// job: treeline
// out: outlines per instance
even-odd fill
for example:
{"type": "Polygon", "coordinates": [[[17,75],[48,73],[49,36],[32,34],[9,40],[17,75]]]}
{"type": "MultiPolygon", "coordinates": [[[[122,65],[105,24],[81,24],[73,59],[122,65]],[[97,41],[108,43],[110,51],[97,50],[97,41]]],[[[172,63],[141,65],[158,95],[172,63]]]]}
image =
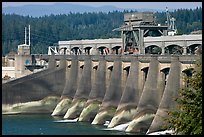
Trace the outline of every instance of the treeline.
{"type": "MultiPolygon", "coordinates": [[[[17,51],[17,46],[24,43],[24,28],[31,24],[31,52],[34,54],[43,54],[47,53],[48,46],[52,46],[56,44],[61,40],[70,40],[91,39],[106,38],[110,38],[121,37],[120,32],[111,30],[120,27],[123,23],[124,13],[131,12],[136,12],[134,11],[125,11],[121,12],[117,11],[106,13],[98,12],[100,13],[73,13],[58,15],[53,15],[36,18],[28,16],[21,16],[13,14],[9,15],[2,14],[2,56],[4,56],[11,51],[17,51]]],[[[176,18],[176,25],[178,30],[180,34],[188,34],[192,31],[202,29],[202,8],[198,8],[194,9],[180,9],[169,13],[176,18]]],[[[166,18],[166,13],[164,12],[160,13],[155,13],[157,23],[165,24],[166,18]]]]}

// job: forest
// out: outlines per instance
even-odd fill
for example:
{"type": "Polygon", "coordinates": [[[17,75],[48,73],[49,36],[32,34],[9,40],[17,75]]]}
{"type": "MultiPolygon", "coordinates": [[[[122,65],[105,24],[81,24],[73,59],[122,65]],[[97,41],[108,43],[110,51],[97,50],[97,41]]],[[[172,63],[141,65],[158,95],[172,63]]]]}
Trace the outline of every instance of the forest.
{"type": "MultiPolygon", "coordinates": [[[[120,31],[111,31],[114,29],[120,27],[123,23],[124,14],[131,12],[138,12],[136,11],[130,11],[124,10],[123,12],[117,11],[110,12],[106,13],[101,12],[83,13],[71,13],[67,14],[53,15],[38,17],[22,16],[14,14],[2,14],[2,56],[6,55],[12,51],[16,52],[18,44],[24,44],[24,31],[25,27],[31,26],[31,54],[47,54],[47,50],[49,46],[57,45],[58,41],[69,40],[93,39],[106,38],[120,38],[120,31]]],[[[176,26],[179,34],[189,34],[193,31],[202,30],[202,7],[192,9],[178,9],[169,13],[172,17],[176,18],[176,26]]],[[[157,12],[154,14],[157,23],[165,25],[166,17],[166,12],[157,12]]]]}

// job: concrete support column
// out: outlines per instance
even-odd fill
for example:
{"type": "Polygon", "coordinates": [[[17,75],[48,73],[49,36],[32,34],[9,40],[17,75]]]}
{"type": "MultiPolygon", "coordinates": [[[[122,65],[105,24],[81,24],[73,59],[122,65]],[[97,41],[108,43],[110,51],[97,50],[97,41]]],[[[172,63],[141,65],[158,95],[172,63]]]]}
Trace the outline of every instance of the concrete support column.
{"type": "Polygon", "coordinates": [[[68,80],[66,82],[65,87],[62,93],[62,96],[66,96],[70,98],[73,98],[77,89],[78,83],[77,81],[79,81],[78,76],[79,75],[78,72],[79,69],[78,56],[74,56],[73,54],[72,58],[70,71],[68,80]]]}
{"type": "Polygon", "coordinates": [[[121,83],[125,84],[127,80],[129,73],[128,75],[129,71],[128,73],[129,69],[128,71],[129,67],[125,67],[127,68],[123,68],[122,73],[122,80],[123,82],[121,83]]]}
{"type": "Polygon", "coordinates": [[[186,55],[187,53],[187,42],[188,41],[184,40],[183,47],[183,55],[186,55]]]}
{"type": "Polygon", "coordinates": [[[80,114],[84,107],[87,100],[89,96],[89,94],[91,90],[91,79],[92,63],[91,56],[88,56],[88,55],[84,57],[86,59],[84,59],[85,61],[83,70],[81,78],[76,92],[74,96],[74,98],[71,105],[71,108],[69,108],[64,117],[65,118],[71,118],[71,119],[79,117],[80,114]]]}
{"type": "Polygon", "coordinates": [[[165,125],[167,124],[162,117],[167,118],[168,116],[167,111],[173,108],[175,108],[176,103],[175,99],[176,97],[177,99],[180,86],[180,76],[181,70],[180,66],[179,57],[177,56],[173,56],[171,59],[171,64],[170,68],[169,77],[168,76],[167,82],[162,98],[158,109],[155,117],[151,124],[150,128],[148,129],[147,133],[158,132],[156,131],[166,130],[161,128],[165,125]]]}
{"type": "Polygon", "coordinates": [[[121,98],[120,103],[117,108],[116,112],[113,118],[108,126],[109,127],[113,127],[120,124],[125,123],[131,120],[137,107],[137,106],[139,99],[139,85],[140,87],[138,80],[139,82],[140,77],[139,76],[139,64],[138,57],[134,57],[134,55],[132,58],[130,70],[125,87],[121,98]]]}
{"type": "Polygon", "coordinates": [[[160,95],[160,98],[162,98],[163,92],[165,88],[165,74],[164,73],[160,71],[159,73],[158,82],[158,91],[160,95]]]}
{"type": "Polygon", "coordinates": [[[161,46],[162,50],[161,56],[162,55],[166,54],[165,53],[165,44],[166,43],[162,42],[162,48],[161,46]]]}
{"type": "Polygon", "coordinates": [[[95,81],[93,83],[91,91],[89,97],[89,99],[97,99],[97,100],[102,102],[106,89],[106,61],[104,60],[104,56],[101,56],[99,60],[99,64],[97,70],[96,69],[95,81]]]}
{"type": "Polygon", "coordinates": [[[109,90],[106,93],[105,97],[104,97],[102,106],[105,107],[112,106],[117,107],[118,104],[120,100],[121,94],[121,78],[122,64],[121,59],[118,55],[115,59],[113,67],[113,70],[111,75],[110,84],[107,90],[109,90]]]}
{"type": "Polygon", "coordinates": [[[125,44],[126,45],[125,41],[126,37],[123,30],[122,32],[121,30],[122,43],[122,48],[124,52],[125,48],[125,44]]]}
{"type": "Polygon", "coordinates": [[[70,79],[69,78],[70,71],[71,67],[71,61],[66,60],[66,68],[65,72],[66,70],[65,76],[66,74],[66,80],[70,79]]]}
{"type": "Polygon", "coordinates": [[[162,47],[162,51],[161,55],[164,55],[165,53],[165,47],[162,47]]]}
{"type": "Polygon", "coordinates": [[[85,61],[83,70],[81,79],[76,93],[74,98],[77,99],[83,98],[87,98],[91,90],[91,75],[92,65],[91,56],[85,56],[85,61]]]}
{"type": "Polygon", "coordinates": [[[82,111],[79,118],[79,121],[89,121],[91,122],[97,113],[99,109],[100,104],[101,104],[105,94],[106,90],[106,61],[104,60],[104,56],[101,56],[99,59],[99,63],[98,68],[97,68],[94,82],[93,82],[91,91],[89,95],[88,101],[87,101],[85,106],[86,106],[82,111]]]}
{"type": "MultiPolygon", "coordinates": [[[[113,68],[114,62],[112,62],[106,61],[107,66],[106,69],[106,80],[110,81],[112,70],[113,72],[113,68]]],[[[109,84],[106,84],[107,88],[109,84]]],[[[106,57],[107,57],[106,55],[105,59],[106,57]]],[[[107,60],[108,59],[106,59],[106,60],[107,60]]],[[[109,82],[108,81],[108,83],[109,83],[109,82]]]]}
{"type": "Polygon", "coordinates": [[[69,46],[69,53],[70,51],[69,55],[72,55],[71,44],[69,46]]]}
{"type": "Polygon", "coordinates": [[[69,69],[70,73],[68,75],[68,79],[66,81],[65,86],[61,95],[61,100],[57,105],[52,114],[53,116],[58,115],[64,115],[67,111],[71,104],[77,89],[80,77],[79,70],[81,69],[79,65],[78,56],[74,55],[72,55],[71,66],[70,71],[69,69]]]}
{"type": "Polygon", "coordinates": [[[144,68],[146,69],[141,70],[141,76],[142,74],[141,81],[142,89],[143,89],[146,81],[149,68],[144,68]]]}
{"type": "Polygon", "coordinates": [[[141,96],[135,113],[134,118],[130,123],[126,130],[128,132],[145,131],[147,131],[151,123],[158,108],[161,98],[161,96],[159,92],[158,93],[158,88],[159,66],[159,62],[157,59],[157,57],[152,56],[152,58],[150,62],[150,65],[147,77],[143,91],[141,96]]]}
{"type": "Polygon", "coordinates": [[[67,64],[66,59],[64,55],[63,57],[60,61],[59,65],[59,69],[66,68],[66,62],[67,64]]]}
{"type": "Polygon", "coordinates": [[[54,55],[53,54],[49,57],[48,68],[49,69],[55,69],[56,67],[56,63],[54,55]]]}
{"type": "Polygon", "coordinates": [[[186,55],[187,53],[187,48],[185,47],[183,47],[183,55],[186,55]]]}
{"type": "Polygon", "coordinates": [[[70,69],[65,66],[67,66],[66,64],[67,62],[65,57],[61,60],[60,61],[60,68],[62,69],[64,68],[66,72],[66,80],[64,88],[61,95],[60,101],[55,108],[51,115],[54,116],[60,115],[64,115],[67,111],[71,104],[72,99],[75,93],[77,85],[77,79],[78,71],[77,67],[78,67],[77,55],[75,58],[73,56],[70,70],[67,69],[70,69]],[[70,72],[72,73],[70,75],[69,71],[70,72]],[[69,72],[67,72],[68,70],[69,72]]]}
{"type": "Polygon", "coordinates": [[[140,49],[139,47],[140,51],[139,49],[139,54],[145,54],[144,41],[144,30],[143,29],[139,29],[139,43],[140,49]]]}
{"type": "Polygon", "coordinates": [[[143,70],[142,72],[141,67],[142,65],[140,61],[138,63],[138,78],[139,76],[138,82],[139,88],[138,86],[139,92],[139,96],[141,96],[144,85],[143,80],[143,70]]]}
{"type": "Polygon", "coordinates": [[[113,71],[111,75],[110,83],[106,92],[102,103],[98,113],[97,114],[92,123],[93,124],[104,124],[106,120],[110,120],[113,117],[117,107],[121,98],[122,93],[121,84],[121,76],[122,66],[121,57],[117,55],[114,61],[113,71]]]}

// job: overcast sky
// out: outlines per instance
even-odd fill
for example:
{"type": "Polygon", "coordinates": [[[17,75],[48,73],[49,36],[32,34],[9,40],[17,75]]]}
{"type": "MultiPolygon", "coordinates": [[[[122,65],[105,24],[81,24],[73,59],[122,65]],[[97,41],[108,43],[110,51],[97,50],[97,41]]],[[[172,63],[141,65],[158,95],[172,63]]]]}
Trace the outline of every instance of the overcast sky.
{"type": "MultiPolygon", "coordinates": [[[[158,9],[165,9],[167,6],[170,9],[186,8],[190,9],[189,8],[193,9],[197,7],[202,7],[202,2],[59,2],[60,3],[70,3],[75,4],[86,5],[96,7],[107,5],[111,5],[120,8],[133,8],[138,9],[136,8],[142,9],[140,8],[158,9]]],[[[2,7],[13,6],[18,6],[34,4],[47,5],[53,4],[58,2],[56,2],[2,2],[2,7]]]]}

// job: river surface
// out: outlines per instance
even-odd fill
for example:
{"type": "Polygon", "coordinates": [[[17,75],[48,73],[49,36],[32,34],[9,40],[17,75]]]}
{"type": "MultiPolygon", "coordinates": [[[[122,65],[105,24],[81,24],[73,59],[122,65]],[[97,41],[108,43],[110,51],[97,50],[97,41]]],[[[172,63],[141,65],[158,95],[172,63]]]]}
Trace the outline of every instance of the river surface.
{"type": "Polygon", "coordinates": [[[90,123],[86,122],[77,122],[64,120],[62,117],[53,117],[48,114],[42,114],[38,115],[38,114],[33,115],[29,114],[25,115],[20,114],[22,115],[2,115],[2,135],[128,135],[142,135],[140,134],[134,134],[126,133],[122,131],[112,130],[107,130],[106,126],[100,125],[91,125],[90,123]]]}

